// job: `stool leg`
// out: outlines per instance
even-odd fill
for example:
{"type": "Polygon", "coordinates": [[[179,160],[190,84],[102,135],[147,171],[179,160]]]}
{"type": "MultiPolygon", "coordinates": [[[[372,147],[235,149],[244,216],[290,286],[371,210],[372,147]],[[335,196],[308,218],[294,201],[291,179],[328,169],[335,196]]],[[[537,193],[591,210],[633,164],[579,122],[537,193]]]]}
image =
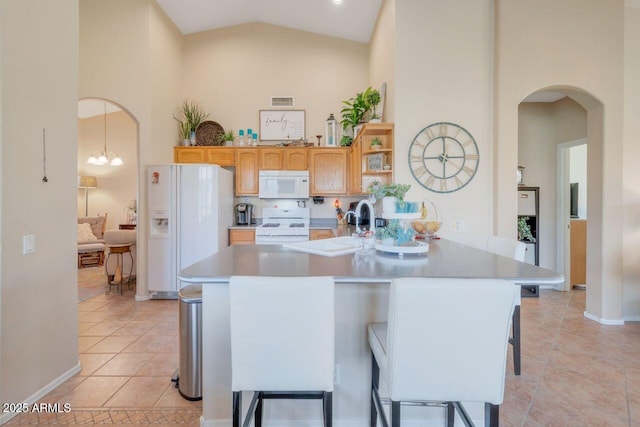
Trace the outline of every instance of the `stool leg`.
{"type": "Polygon", "coordinates": [[[452,402],[446,402],[446,407],[445,411],[446,423],[447,427],[452,427],[454,426],[455,418],[455,408],[452,402]]]}
{"type": "Polygon", "coordinates": [[[372,370],[371,372],[372,378],[370,406],[370,427],[376,427],[377,423],[377,414],[376,407],[374,399],[374,390],[377,390],[379,386],[379,367],[375,358],[375,357],[372,351],[371,356],[371,362],[372,370]]]}
{"type": "Polygon", "coordinates": [[[332,427],[332,392],[323,392],[323,407],[324,427],[332,427]]]}
{"type": "Polygon", "coordinates": [[[513,333],[512,342],[513,348],[514,370],[515,375],[521,375],[521,345],[520,310],[520,306],[515,306],[514,312],[512,320],[513,333]]]}
{"type": "Polygon", "coordinates": [[[131,280],[133,268],[133,262],[134,264],[133,256],[131,251],[128,252],[131,259],[131,265],[127,283],[128,283],[128,289],[131,290],[131,280]]]}
{"type": "Polygon", "coordinates": [[[241,392],[233,392],[233,427],[240,427],[241,425],[241,392]]]}
{"type": "Polygon", "coordinates": [[[262,392],[259,392],[257,405],[255,410],[254,419],[254,423],[255,427],[261,427],[262,425],[263,403],[263,397],[262,392]]]}
{"type": "Polygon", "coordinates": [[[401,417],[400,410],[401,406],[400,405],[400,401],[392,401],[391,404],[390,414],[391,416],[391,427],[400,427],[400,421],[401,417]]]}
{"type": "Polygon", "coordinates": [[[499,427],[499,405],[494,405],[489,403],[485,403],[485,427],[499,427]]]}
{"type": "Polygon", "coordinates": [[[104,264],[105,268],[105,272],[107,276],[107,289],[105,293],[106,295],[110,294],[111,290],[111,284],[112,280],[109,274],[108,273],[108,265],[111,254],[111,252],[109,252],[109,253],[104,264]]]}

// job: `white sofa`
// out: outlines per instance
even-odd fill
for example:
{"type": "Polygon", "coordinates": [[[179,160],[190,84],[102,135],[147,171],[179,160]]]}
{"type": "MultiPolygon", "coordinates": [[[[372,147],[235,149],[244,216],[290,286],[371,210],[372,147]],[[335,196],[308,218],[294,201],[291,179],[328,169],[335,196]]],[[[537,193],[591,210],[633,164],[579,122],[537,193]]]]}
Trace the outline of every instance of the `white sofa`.
{"type": "Polygon", "coordinates": [[[127,275],[132,267],[132,277],[135,277],[136,273],[136,240],[137,234],[136,230],[126,230],[112,229],[106,231],[104,235],[104,240],[106,245],[105,262],[105,266],[109,282],[113,281],[116,269],[117,261],[117,257],[115,254],[109,257],[109,245],[116,245],[131,244],[131,257],[126,253],[122,255],[123,263],[122,274],[127,275]],[[133,260],[133,269],[132,266],[132,258],[133,260]]]}

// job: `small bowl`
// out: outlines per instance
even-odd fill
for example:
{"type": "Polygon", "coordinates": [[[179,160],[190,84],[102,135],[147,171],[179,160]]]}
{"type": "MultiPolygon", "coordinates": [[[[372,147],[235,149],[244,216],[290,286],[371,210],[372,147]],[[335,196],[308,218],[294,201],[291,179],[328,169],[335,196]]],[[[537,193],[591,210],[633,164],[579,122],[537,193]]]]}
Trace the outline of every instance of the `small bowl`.
{"type": "Polygon", "coordinates": [[[433,235],[439,230],[441,226],[441,222],[436,221],[420,220],[416,220],[411,224],[416,232],[423,235],[433,235]]]}

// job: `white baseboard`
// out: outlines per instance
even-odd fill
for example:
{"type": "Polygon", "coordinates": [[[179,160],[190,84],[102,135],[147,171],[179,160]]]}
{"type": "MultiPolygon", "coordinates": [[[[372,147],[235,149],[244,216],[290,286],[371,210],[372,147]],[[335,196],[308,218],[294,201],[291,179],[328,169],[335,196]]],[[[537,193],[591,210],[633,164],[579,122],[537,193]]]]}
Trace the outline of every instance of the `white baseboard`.
{"type": "Polygon", "coordinates": [[[589,313],[586,311],[584,311],[584,317],[597,322],[604,325],[624,325],[625,321],[625,319],[602,319],[589,313]]]}
{"type": "MultiPolygon", "coordinates": [[[[30,406],[37,402],[42,398],[81,370],[81,366],[79,361],[75,366],[55,379],[33,394],[24,400],[23,402],[28,404],[30,406]]],[[[4,413],[0,418],[0,425],[4,424],[20,413],[4,413]]]]}
{"type": "Polygon", "coordinates": [[[640,316],[625,316],[624,319],[625,322],[640,322],[640,316]]]}

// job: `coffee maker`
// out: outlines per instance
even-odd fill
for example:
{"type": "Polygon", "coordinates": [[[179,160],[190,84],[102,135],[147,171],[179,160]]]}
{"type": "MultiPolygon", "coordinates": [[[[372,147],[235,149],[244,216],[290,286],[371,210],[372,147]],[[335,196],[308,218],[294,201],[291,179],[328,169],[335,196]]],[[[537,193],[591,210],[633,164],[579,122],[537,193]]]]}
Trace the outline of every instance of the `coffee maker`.
{"type": "Polygon", "coordinates": [[[239,203],[234,207],[235,213],[235,219],[236,225],[251,225],[254,221],[254,215],[253,211],[254,207],[252,204],[246,203],[239,203]]]}

